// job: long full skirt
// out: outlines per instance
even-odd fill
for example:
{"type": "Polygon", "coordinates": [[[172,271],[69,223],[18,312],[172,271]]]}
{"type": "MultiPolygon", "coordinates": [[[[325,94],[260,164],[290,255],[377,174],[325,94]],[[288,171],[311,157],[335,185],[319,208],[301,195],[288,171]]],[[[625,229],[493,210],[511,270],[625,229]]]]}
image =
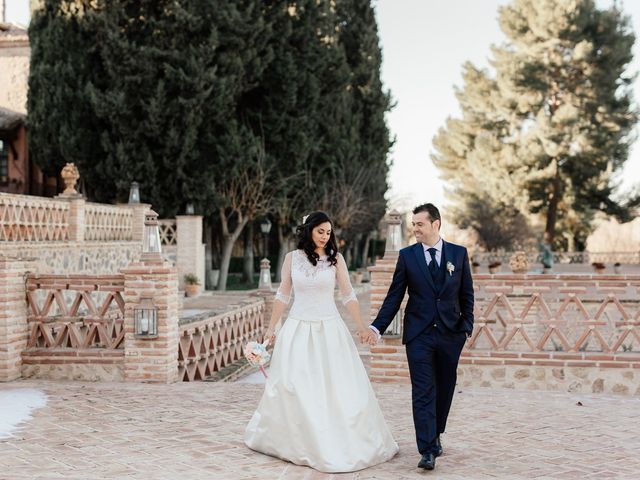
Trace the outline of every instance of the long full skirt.
{"type": "Polygon", "coordinates": [[[248,448],[301,465],[306,465],[323,472],[348,472],[360,470],[390,460],[399,450],[386,423],[352,337],[340,316],[328,320],[308,321],[289,317],[278,334],[274,348],[269,375],[261,401],[246,429],[244,440],[248,448]]]}

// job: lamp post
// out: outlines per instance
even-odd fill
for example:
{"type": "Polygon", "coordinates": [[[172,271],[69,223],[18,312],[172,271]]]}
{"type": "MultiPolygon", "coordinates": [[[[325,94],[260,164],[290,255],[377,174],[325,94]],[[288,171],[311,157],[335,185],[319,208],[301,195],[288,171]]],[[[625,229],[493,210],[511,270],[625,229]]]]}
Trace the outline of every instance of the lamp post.
{"type": "Polygon", "coordinates": [[[148,262],[155,263],[162,262],[161,247],[159,231],[158,214],[152,210],[148,210],[145,215],[143,239],[143,245],[142,258],[143,262],[148,262]]]}
{"type": "Polygon", "coordinates": [[[263,220],[260,225],[261,231],[264,237],[264,257],[268,259],[268,236],[271,230],[272,224],[270,220],[266,217],[263,220]]]}
{"type": "Polygon", "coordinates": [[[186,207],[185,208],[185,214],[188,215],[194,215],[195,213],[195,209],[193,203],[187,203],[186,207]]]}
{"type": "Polygon", "coordinates": [[[402,234],[401,223],[402,225],[401,214],[395,209],[388,213],[387,226],[388,224],[385,252],[397,252],[400,250],[402,241],[402,234]]]}
{"type": "Polygon", "coordinates": [[[260,263],[260,273],[258,289],[271,291],[271,281],[270,262],[268,259],[268,236],[271,230],[272,223],[266,216],[261,223],[260,228],[264,238],[264,257],[260,263]]]}
{"type": "Polygon", "coordinates": [[[139,204],[140,202],[139,184],[135,181],[131,183],[130,188],[128,204],[139,204]]]}

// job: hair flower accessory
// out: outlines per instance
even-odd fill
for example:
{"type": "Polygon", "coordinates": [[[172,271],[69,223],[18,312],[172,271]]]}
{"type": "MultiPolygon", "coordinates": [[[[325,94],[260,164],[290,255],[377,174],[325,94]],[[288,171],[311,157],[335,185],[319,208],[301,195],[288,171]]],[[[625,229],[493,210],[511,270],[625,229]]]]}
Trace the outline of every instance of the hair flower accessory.
{"type": "Polygon", "coordinates": [[[304,217],[303,215],[302,222],[303,224],[306,223],[307,219],[308,219],[309,215],[305,215],[304,217]]]}
{"type": "Polygon", "coordinates": [[[455,269],[454,265],[450,262],[448,261],[446,265],[446,268],[449,273],[450,277],[455,270],[455,269]]]}

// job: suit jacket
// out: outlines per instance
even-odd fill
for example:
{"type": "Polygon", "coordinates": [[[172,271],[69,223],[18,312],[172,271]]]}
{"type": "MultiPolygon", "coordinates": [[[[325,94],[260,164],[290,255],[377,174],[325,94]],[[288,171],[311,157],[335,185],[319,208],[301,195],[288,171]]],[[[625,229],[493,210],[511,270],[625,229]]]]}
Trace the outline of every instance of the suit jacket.
{"type": "Polygon", "coordinates": [[[404,316],[402,344],[408,343],[436,320],[441,322],[452,332],[463,332],[471,336],[474,319],[474,292],[467,250],[463,247],[443,240],[443,249],[441,262],[445,262],[445,279],[442,288],[438,291],[427,266],[422,242],[400,250],[392,282],[382,306],[372,325],[382,334],[393,320],[408,289],[409,297],[404,316]],[[453,271],[449,272],[446,268],[450,262],[453,266],[453,271]]]}

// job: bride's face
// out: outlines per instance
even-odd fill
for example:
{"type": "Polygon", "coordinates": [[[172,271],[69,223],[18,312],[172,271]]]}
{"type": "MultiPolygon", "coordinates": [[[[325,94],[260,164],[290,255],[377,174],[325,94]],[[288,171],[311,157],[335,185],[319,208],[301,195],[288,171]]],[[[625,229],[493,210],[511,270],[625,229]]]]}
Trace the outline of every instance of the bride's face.
{"type": "Polygon", "coordinates": [[[331,230],[331,222],[325,222],[313,228],[312,233],[312,240],[316,248],[324,248],[328,242],[330,238],[331,230]]]}

